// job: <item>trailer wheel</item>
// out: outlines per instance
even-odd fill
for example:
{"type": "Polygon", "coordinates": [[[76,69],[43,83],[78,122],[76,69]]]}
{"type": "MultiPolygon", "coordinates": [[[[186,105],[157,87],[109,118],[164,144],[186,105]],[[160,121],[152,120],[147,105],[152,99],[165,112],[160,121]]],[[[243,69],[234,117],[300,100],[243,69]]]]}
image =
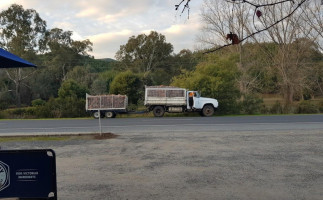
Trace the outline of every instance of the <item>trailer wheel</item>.
{"type": "MultiPolygon", "coordinates": [[[[100,117],[100,112],[96,111],[94,113],[93,111],[93,116],[95,119],[99,119],[100,117]]],[[[103,117],[101,113],[101,119],[103,117]]]]}
{"type": "Polygon", "coordinates": [[[108,118],[115,118],[116,117],[116,113],[112,111],[107,111],[109,112],[105,112],[105,117],[108,118]]]}
{"type": "Polygon", "coordinates": [[[209,117],[213,115],[215,110],[214,111],[214,107],[210,105],[206,105],[203,107],[202,114],[203,112],[203,116],[209,117]]]}
{"type": "Polygon", "coordinates": [[[155,117],[163,117],[163,116],[165,112],[165,111],[164,107],[160,106],[156,106],[155,108],[154,106],[153,113],[155,117]]]}

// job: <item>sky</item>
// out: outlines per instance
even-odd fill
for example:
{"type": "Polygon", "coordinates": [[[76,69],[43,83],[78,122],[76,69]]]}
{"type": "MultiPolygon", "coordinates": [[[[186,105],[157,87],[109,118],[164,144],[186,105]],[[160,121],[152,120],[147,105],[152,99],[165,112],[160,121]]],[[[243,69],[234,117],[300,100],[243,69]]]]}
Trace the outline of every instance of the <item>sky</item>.
{"type": "Polygon", "coordinates": [[[42,19],[46,21],[48,29],[59,28],[65,31],[73,31],[73,40],[82,40],[89,39],[93,44],[93,50],[90,54],[98,59],[103,58],[115,58],[115,53],[120,49],[120,45],[126,44],[129,38],[143,33],[148,35],[152,31],[156,31],[166,36],[166,42],[171,43],[174,47],[174,53],[178,53],[181,49],[188,49],[193,50],[196,43],[196,39],[201,25],[199,17],[200,8],[203,0],[195,0],[190,2],[190,11],[189,20],[186,12],[181,15],[181,11],[175,11],[175,4],[177,4],[182,0],[76,0],[53,0],[49,1],[45,0],[1,0],[0,7],[1,11],[6,10],[10,5],[15,4],[21,5],[26,9],[33,9],[37,11],[42,19]]]}

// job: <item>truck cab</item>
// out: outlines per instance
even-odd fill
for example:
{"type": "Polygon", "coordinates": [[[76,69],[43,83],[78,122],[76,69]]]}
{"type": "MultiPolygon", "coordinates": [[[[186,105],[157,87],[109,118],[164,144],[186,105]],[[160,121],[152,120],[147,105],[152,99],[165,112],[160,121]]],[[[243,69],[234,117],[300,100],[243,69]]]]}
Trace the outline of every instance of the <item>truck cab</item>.
{"type": "Polygon", "coordinates": [[[218,106],[218,102],[216,99],[201,97],[198,91],[187,91],[187,109],[193,111],[200,111],[202,115],[207,116],[212,116],[215,110],[218,106]]]}

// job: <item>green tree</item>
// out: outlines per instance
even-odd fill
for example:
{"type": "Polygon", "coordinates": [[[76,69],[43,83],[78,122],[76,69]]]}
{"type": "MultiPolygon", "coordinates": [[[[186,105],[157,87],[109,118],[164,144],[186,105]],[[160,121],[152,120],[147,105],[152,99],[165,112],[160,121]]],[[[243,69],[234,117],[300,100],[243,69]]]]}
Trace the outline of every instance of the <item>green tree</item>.
{"type": "Polygon", "coordinates": [[[6,10],[0,12],[0,27],[2,31],[0,33],[0,45],[7,48],[11,52],[22,57],[26,57],[26,55],[32,52],[35,53],[44,50],[45,46],[44,47],[45,38],[44,38],[46,30],[46,22],[40,18],[39,14],[35,10],[31,9],[24,9],[21,5],[13,4],[6,10]]]}
{"type": "Polygon", "coordinates": [[[203,96],[215,98],[219,101],[219,107],[218,111],[223,114],[230,113],[237,113],[237,101],[240,96],[236,81],[239,73],[236,64],[238,60],[238,55],[232,55],[225,57],[219,57],[215,55],[211,55],[206,62],[199,63],[195,71],[188,71],[185,73],[174,78],[172,84],[172,85],[189,89],[196,90],[200,91],[203,96]]]}
{"type": "Polygon", "coordinates": [[[173,52],[173,48],[172,44],[166,42],[166,38],[165,36],[154,31],[151,31],[150,35],[141,34],[135,37],[135,36],[130,37],[126,45],[120,45],[120,50],[116,54],[116,59],[121,62],[119,65],[122,69],[129,69],[135,72],[150,72],[158,68],[162,67],[166,59],[170,57],[171,53],[173,52]]]}
{"type": "Polygon", "coordinates": [[[51,67],[44,67],[40,66],[37,70],[32,79],[30,79],[30,85],[32,86],[31,88],[33,95],[33,99],[38,99],[49,100],[51,96],[52,97],[56,97],[58,96],[57,92],[61,85],[61,81],[60,80],[57,76],[56,71],[51,67]]]}
{"type": "Polygon", "coordinates": [[[89,40],[79,41],[74,41],[72,38],[72,32],[63,30],[58,28],[50,29],[46,34],[46,46],[49,51],[46,55],[46,61],[44,64],[47,66],[51,66],[55,67],[60,75],[61,80],[65,80],[67,72],[71,70],[74,67],[78,65],[82,65],[82,61],[86,58],[89,57],[88,52],[92,51],[92,44],[89,40]]]}
{"type": "Polygon", "coordinates": [[[87,67],[81,66],[77,66],[72,69],[72,70],[68,72],[66,76],[67,78],[67,80],[73,80],[77,82],[80,85],[88,89],[91,87],[93,81],[96,77],[97,75],[93,73],[91,73],[89,68],[87,67]]]}
{"type": "MultiPolygon", "coordinates": [[[[59,117],[81,117],[86,115],[84,105],[85,107],[85,100],[86,94],[88,91],[85,87],[78,84],[75,81],[71,80],[66,80],[68,81],[64,81],[58,92],[58,96],[53,103],[58,107],[55,110],[56,114],[59,117]]],[[[50,102],[48,106],[51,106],[50,102]]]]}
{"type": "Polygon", "coordinates": [[[136,104],[137,104],[139,99],[142,98],[143,90],[143,84],[140,77],[130,71],[125,71],[127,72],[122,72],[117,75],[112,82],[110,86],[110,93],[113,94],[118,94],[127,95],[128,97],[129,103],[136,104]]]}
{"type": "Polygon", "coordinates": [[[190,71],[195,69],[195,67],[198,63],[200,60],[200,53],[198,52],[193,52],[187,49],[183,49],[178,53],[173,55],[166,59],[162,67],[156,69],[152,72],[144,75],[151,80],[151,83],[148,82],[146,85],[169,85],[173,77],[181,74],[183,71],[188,70],[190,71]]]}
{"type": "Polygon", "coordinates": [[[116,75],[117,74],[115,71],[111,71],[109,70],[104,72],[103,72],[99,74],[97,78],[94,80],[92,85],[91,86],[91,94],[95,94],[99,95],[100,94],[109,93],[111,83],[116,75]]]}
{"type": "Polygon", "coordinates": [[[80,99],[85,99],[86,93],[89,91],[83,86],[79,85],[76,81],[72,80],[67,80],[66,82],[65,80],[58,91],[58,97],[61,98],[74,97],[80,99]]]}
{"type": "MultiPolygon", "coordinates": [[[[29,61],[33,62],[36,58],[36,53],[41,52],[45,49],[45,42],[46,22],[40,18],[39,14],[35,10],[31,9],[24,9],[21,5],[13,4],[6,10],[0,12],[0,46],[21,57],[29,61]]],[[[21,104],[21,86],[26,83],[26,79],[34,73],[29,69],[23,69],[20,68],[16,69],[6,70],[8,76],[15,86],[14,90],[16,94],[16,103],[19,108],[21,104]]]]}

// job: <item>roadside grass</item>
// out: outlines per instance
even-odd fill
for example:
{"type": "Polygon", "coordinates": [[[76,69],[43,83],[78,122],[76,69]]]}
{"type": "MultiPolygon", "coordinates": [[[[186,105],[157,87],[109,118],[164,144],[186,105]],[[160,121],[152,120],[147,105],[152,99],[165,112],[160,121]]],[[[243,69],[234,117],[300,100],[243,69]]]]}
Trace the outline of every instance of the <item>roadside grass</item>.
{"type": "Polygon", "coordinates": [[[45,141],[60,141],[79,140],[97,140],[112,139],[118,137],[118,135],[111,133],[104,133],[100,134],[98,133],[94,133],[92,134],[81,134],[61,135],[52,135],[26,136],[1,136],[0,139],[0,143],[11,142],[22,142],[20,141],[26,142],[45,141]]]}
{"type": "Polygon", "coordinates": [[[69,136],[1,136],[0,139],[0,143],[5,142],[11,142],[28,141],[32,142],[35,141],[60,141],[71,140],[71,137],[69,136]]]}

